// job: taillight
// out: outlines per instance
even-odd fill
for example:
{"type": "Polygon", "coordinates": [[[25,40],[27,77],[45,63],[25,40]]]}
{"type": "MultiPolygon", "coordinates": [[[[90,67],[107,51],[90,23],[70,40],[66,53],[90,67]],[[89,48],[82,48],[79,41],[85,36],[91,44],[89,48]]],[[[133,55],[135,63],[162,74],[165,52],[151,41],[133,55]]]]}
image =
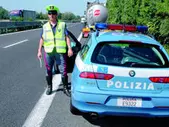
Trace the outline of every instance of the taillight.
{"type": "Polygon", "coordinates": [[[150,77],[149,79],[153,82],[158,83],[169,83],[169,77],[150,77]]]}
{"type": "Polygon", "coordinates": [[[114,75],[110,74],[98,73],[92,72],[82,72],[80,75],[81,78],[85,78],[94,79],[107,80],[109,80],[114,77],[112,76],[114,75]]]}

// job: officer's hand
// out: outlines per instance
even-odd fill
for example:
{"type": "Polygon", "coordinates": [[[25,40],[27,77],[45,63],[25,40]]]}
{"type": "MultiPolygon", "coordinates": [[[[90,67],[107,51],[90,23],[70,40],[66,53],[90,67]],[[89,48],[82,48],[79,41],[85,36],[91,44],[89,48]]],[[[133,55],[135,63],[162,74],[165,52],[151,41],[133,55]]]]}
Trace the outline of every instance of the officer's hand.
{"type": "Polygon", "coordinates": [[[42,52],[38,52],[37,56],[39,60],[40,59],[42,58],[42,52]]]}
{"type": "Polygon", "coordinates": [[[73,52],[71,48],[69,48],[68,51],[68,55],[69,57],[73,56],[73,52]]]}

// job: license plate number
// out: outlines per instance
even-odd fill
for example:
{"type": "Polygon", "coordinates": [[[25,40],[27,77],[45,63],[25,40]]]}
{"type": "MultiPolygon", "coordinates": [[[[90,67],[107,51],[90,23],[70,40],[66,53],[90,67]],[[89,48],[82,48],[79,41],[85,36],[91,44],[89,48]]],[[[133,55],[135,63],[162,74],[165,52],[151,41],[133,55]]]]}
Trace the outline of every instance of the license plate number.
{"type": "Polygon", "coordinates": [[[117,106],[128,107],[142,107],[142,99],[140,98],[121,98],[121,97],[117,99],[117,106]]]}

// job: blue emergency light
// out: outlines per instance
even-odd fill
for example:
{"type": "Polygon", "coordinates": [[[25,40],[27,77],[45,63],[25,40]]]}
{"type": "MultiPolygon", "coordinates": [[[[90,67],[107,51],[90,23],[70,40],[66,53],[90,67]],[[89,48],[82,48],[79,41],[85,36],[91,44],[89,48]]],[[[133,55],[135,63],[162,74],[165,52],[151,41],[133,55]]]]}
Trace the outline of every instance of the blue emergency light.
{"type": "Polygon", "coordinates": [[[140,26],[130,25],[116,24],[112,24],[100,23],[96,23],[95,27],[97,31],[98,30],[102,30],[106,29],[111,30],[122,30],[126,31],[135,32],[137,31],[138,32],[144,33],[148,31],[148,27],[146,26],[140,26]]]}
{"type": "Polygon", "coordinates": [[[95,28],[97,29],[95,30],[107,29],[108,25],[109,24],[103,23],[96,23],[95,28]]]}
{"type": "Polygon", "coordinates": [[[148,27],[146,26],[135,26],[137,27],[137,31],[140,32],[144,33],[148,31],[148,27]]]}

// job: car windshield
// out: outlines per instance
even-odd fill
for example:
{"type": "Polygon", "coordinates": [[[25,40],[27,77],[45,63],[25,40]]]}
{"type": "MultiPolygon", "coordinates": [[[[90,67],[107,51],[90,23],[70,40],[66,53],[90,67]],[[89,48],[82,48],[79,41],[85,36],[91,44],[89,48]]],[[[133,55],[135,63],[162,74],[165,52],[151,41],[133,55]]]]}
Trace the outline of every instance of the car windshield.
{"type": "Polygon", "coordinates": [[[108,43],[99,43],[94,52],[92,58],[92,62],[97,63],[103,64],[120,66],[133,67],[146,67],[150,68],[157,67],[167,67],[169,62],[164,54],[160,49],[158,46],[154,45],[140,43],[136,43],[132,42],[133,43],[127,42],[128,43],[114,42],[110,42],[108,43]]]}

